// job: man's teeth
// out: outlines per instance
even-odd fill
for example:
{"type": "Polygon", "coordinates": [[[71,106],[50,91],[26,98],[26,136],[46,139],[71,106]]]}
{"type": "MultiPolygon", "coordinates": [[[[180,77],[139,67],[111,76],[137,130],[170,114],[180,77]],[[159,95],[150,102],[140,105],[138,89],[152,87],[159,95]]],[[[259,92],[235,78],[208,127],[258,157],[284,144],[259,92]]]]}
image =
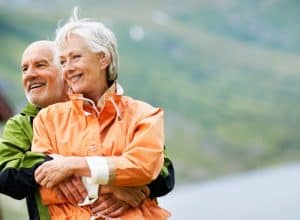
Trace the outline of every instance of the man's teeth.
{"type": "Polygon", "coordinates": [[[30,89],[32,89],[40,87],[44,85],[43,83],[36,83],[31,85],[30,84],[30,89]]]}

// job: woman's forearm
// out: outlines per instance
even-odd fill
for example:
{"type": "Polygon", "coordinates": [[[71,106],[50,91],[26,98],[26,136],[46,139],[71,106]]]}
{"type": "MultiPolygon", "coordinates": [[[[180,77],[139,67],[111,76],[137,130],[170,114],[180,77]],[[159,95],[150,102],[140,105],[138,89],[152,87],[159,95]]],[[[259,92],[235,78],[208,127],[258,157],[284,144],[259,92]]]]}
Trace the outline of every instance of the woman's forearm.
{"type": "Polygon", "coordinates": [[[35,178],[37,183],[48,188],[51,188],[68,178],[73,175],[84,176],[88,177],[91,175],[89,167],[85,157],[80,157],[70,156],[68,157],[58,157],[50,161],[43,163],[40,167],[39,166],[35,172],[35,178]]]}

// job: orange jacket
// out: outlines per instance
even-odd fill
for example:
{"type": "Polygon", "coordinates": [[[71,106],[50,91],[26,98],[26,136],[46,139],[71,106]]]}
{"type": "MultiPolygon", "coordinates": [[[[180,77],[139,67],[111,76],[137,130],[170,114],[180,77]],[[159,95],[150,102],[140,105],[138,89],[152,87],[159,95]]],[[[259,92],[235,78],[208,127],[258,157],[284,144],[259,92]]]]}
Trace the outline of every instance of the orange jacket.
{"type": "MultiPolygon", "coordinates": [[[[86,102],[81,95],[71,95],[69,102],[56,104],[46,108],[42,109],[34,121],[34,135],[32,145],[32,150],[38,152],[50,154],[54,153],[66,156],[102,156],[108,167],[107,182],[112,185],[123,186],[135,186],[148,184],[158,176],[163,164],[164,129],[163,120],[163,111],[158,108],[154,108],[148,104],[128,97],[117,94],[117,88],[114,84],[111,88],[106,91],[97,104],[97,108],[86,102]]],[[[53,191],[42,187],[41,192],[43,202],[48,205],[51,219],[90,219],[90,213],[89,207],[81,207],[68,203],[58,204],[61,203],[54,195],[53,191]]],[[[131,209],[120,218],[123,219],[166,219],[169,214],[165,210],[160,208],[155,201],[148,199],[139,208],[131,209]]]]}

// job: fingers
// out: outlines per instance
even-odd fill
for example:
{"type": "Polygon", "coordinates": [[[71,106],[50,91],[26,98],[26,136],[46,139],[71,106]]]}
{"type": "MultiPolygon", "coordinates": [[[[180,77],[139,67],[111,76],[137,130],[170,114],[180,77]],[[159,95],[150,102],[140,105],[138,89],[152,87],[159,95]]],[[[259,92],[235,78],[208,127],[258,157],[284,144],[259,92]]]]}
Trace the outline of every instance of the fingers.
{"type": "Polygon", "coordinates": [[[72,161],[74,162],[72,158],[71,159],[67,157],[62,157],[60,158],[51,160],[44,163],[38,168],[36,172],[37,174],[37,180],[43,179],[43,176],[46,176],[48,181],[47,183],[47,187],[52,187],[57,184],[65,180],[71,176],[72,174],[72,170],[71,165],[72,167],[72,161]]]}
{"type": "Polygon", "coordinates": [[[137,207],[139,205],[140,201],[141,200],[137,198],[135,194],[133,197],[133,194],[132,196],[125,198],[124,201],[132,207],[137,207]]]}
{"type": "Polygon", "coordinates": [[[100,216],[98,215],[103,215],[111,217],[117,217],[121,215],[127,210],[131,207],[130,206],[124,202],[119,200],[116,198],[111,194],[104,194],[106,195],[102,195],[100,199],[93,205],[92,209],[93,215],[100,216]]]}
{"type": "Polygon", "coordinates": [[[115,211],[119,209],[121,207],[119,203],[115,203],[113,204],[107,208],[102,211],[101,214],[109,216],[110,213],[115,211]]]}
{"type": "Polygon", "coordinates": [[[72,193],[66,183],[61,183],[59,184],[54,188],[59,192],[57,192],[58,196],[62,196],[62,197],[66,198],[67,201],[74,204],[77,203],[76,197],[74,195],[73,197],[74,193],[72,193]]]}
{"type": "Polygon", "coordinates": [[[79,203],[83,201],[87,195],[87,192],[81,180],[81,178],[77,177],[71,177],[71,178],[57,185],[57,192],[58,196],[62,195],[65,198],[70,202],[73,203],[79,203]]]}
{"type": "Polygon", "coordinates": [[[75,176],[71,178],[72,183],[74,187],[75,187],[78,193],[80,198],[83,200],[84,200],[84,199],[88,194],[88,193],[82,181],[81,177],[79,177],[75,176]]]}
{"type": "Polygon", "coordinates": [[[40,185],[43,186],[47,186],[48,180],[46,176],[41,180],[40,185]]]}
{"type": "Polygon", "coordinates": [[[74,180],[74,183],[71,177],[71,180],[64,182],[64,187],[65,185],[66,190],[64,194],[65,197],[72,199],[74,198],[75,201],[73,202],[78,203],[82,202],[87,194],[86,192],[85,194],[85,190],[84,186],[81,186],[80,183],[83,185],[80,180],[79,182],[78,182],[74,180]],[[82,192],[83,190],[83,194],[82,192]]]}
{"type": "Polygon", "coordinates": [[[124,203],[124,205],[115,210],[110,212],[110,213],[107,214],[109,217],[114,218],[118,217],[125,213],[130,207],[128,204],[124,203]]]}
{"type": "Polygon", "coordinates": [[[142,190],[140,189],[136,191],[136,196],[139,200],[139,204],[140,203],[146,198],[146,196],[142,190]]]}
{"type": "Polygon", "coordinates": [[[59,182],[56,182],[53,176],[54,175],[49,174],[51,175],[47,175],[42,182],[41,185],[46,187],[48,188],[52,188],[59,182]]]}
{"type": "Polygon", "coordinates": [[[92,212],[95,213],[100,212],[100,213],[104,210],[108,208],[111,204],[111,200],[110,202],[109,197],[112,195],[110,194],[104,194],[106,195],[101,195],[99,199],[92,205],[92,212]]]}
{"type": "Polygon", "coordinates": [[[135,207],[139,206],[139,205],[146,197],[146,196],[142,191],[141,189],[132,188],[130,189],[129,188],[126,190],[130,190],[128,192],[128,195],[122,199],[124,201],[130,205],[130,206],[135,207]]]}
{"type": "Polygon", "coordinates": [[[51,166],[53,166],[53,161],[47,161],[38,167],[35,172],[35,181],[42,186],[44,186],[48,188],[52,188],[56,183],[55,176],[55,171],[54,173],[51,169],[51,166]]]}
{"type": "Polygon", "coordinates": [[[149,187],[142,186],[144,187],[110,187],[110,190],[116,198],[129,204],[130,206],[135,207],[139,206],[141,202],[147,198],[150,191],[148,188],[149,187]]]}
{"type": "Polygon", "coordinates": [[[46,186],[49,181],[47,175],[47,173],[45,172],[43,167],[39,167],[35,172],[35,181],[42,186],[46,186]]]}
{"type": "Polygon", "coordinates": [[[41,185],[42,180],[46,177],[44,176],[43,171],[43,165],[40,166],[36,169],[34,174],[35,176],[35,180],[37,183],[41,185]]]}
{"type": "Polygon", "coordinates": [[[60,187],[55,186],[57,187],[54,187],[53,189],[57,196],[59,200],[64,201],[65,201],[72,202],[68,200],[64,195],[59,188],[60,187]]]}
{"type": "Polygon", "coordinates": [[[150,195],[150,188],[147,186],[143,186],[142,189],[142,191],[145,195],[147,199],[150,195]]]}

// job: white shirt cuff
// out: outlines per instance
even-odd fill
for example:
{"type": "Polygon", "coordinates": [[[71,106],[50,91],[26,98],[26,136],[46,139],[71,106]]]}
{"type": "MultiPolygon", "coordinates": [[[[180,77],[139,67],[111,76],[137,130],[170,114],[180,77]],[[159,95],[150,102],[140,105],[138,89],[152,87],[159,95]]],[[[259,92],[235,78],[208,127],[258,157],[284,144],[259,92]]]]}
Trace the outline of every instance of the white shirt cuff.
{"type": "Polygon", "coordinates": [[[82,177],[82,180],[85,187],[88,193],[88,194],[84,200],[83,202],[78,204],[80,206],[84,206],[89,205],[94,203],[98,198],[99,185],[97,184],[91,183],[91,178],[87,177],[82,177]]]}
{"type": "Polygon", "coordinates": [[[90,156],[86,158],[91,174],[91,182],[95,184],[100,184],[104,185],[108,183],[109,179],[109,170],[108,166],[107,161],[104,157],[98,156],[90,156]]]}

